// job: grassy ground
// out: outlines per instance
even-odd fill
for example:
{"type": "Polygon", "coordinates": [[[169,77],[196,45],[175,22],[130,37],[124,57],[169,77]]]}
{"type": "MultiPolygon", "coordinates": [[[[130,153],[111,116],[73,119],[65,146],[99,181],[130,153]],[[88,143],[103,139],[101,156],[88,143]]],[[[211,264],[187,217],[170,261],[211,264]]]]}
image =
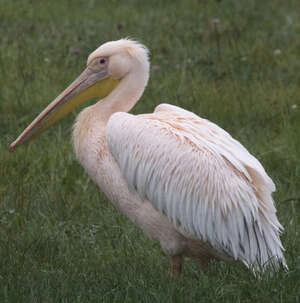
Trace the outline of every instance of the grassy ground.
{"type": "Polygon", "coordinates": [[[300,223],[300,72],[300,0],[205,1],[140,1],[136,0],[86,1],[81,0],[67,1],[0,0],[0,218],[0,302],[300,302],[300,245],[299,241],[300,223]],[[156,245],[149,240],[130,222],[111,206],[95,185],[91,183],[74,157],[70,137],[74,113],[30,144],[12,154],[8,154],[8,146],[41,109],[83,70],[87,55],[103,42],[126,36],[135,37],[150,47],[152,66],[151,80],[142,100],[134,109],[135,113],[150,112],[159,103],[166,102],[182,106],[215,122],[227,130],[260,159],[278,187],[275,196],[279,219],[286,228],[282,238],[290,271],[258,280],[245,270],[219,262],[212,263],[207,273],[202,274],[194,263],[188,260],[185,265],[183,276],[174,282],[167,277],[167,259],[156,245]]]}

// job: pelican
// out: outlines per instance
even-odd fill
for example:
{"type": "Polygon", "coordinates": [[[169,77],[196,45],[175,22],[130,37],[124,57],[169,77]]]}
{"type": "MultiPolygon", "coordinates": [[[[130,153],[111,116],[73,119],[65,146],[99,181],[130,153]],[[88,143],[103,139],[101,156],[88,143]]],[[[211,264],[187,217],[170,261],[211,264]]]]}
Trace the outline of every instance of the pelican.
{"type": "Polygon", "coordinates": [[[73,130],[73,143],[76,156],[90,177],[100,188],[114,205],[133,222],[151,239],[158,243],[169,259],[169,275],[178,276],[181,272],[184,256],[198,261],[201,269],[206,269],[209,262],[213,259],[220,259],[229,262],[243,264],[257,272],[262,272],[269,268],[273,271],[282,267],[287,268],[280,236],[283,229],[277,218],[272,194],[275,190],[275,185],[258,160],[224,130],[215,124],[179,107],[167,104],[159,104],[151,114],[132,115],[128,113],[140,98],[148,82],[150,66],[147,47],[128,38],[105,43],[89,55],[86,70],[45,108],[10,146],[10,151],[38,135],[86,100],[97,97],[99,101],[81,111],[76,120],[73,130]]]}

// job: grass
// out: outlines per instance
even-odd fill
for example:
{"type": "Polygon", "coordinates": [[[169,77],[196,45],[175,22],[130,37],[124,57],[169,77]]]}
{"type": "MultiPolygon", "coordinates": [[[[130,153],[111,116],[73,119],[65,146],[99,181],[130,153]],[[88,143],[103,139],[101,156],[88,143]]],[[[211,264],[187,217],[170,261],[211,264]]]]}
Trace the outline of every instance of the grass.
{"type": "Polygon", "coordinates": [[[300,72],[300,4],[298,0],[204,1],[144,1],[132,0],[120,1],[64,0],[40,1],[24,0],[20,1],[0,0],[0,261],[0,302],[286,302],[300,302],[300,245],[299,241],[300,223],[300,72]],[[88,178],[74,157],[70,136],[75,113],[70,115],[30,144],[12,154],[8,154],[8,146],[39,112],[82,71],[88,54],[103,42],[128,36],[134,37],[150,47],[152,64],[158,67],[151,72],[151,79],[143,98],[134,109],[134,113],[150,112],[159,103],[166,102],[181,106],[217,123],[245,145],[263,164],[277,186],[275,197],[279,218],[285,228],[282,238],[290,271],[255,279],[248,271],[220,262],[213,262],[206,274],[201,273],[193,262],[187,259],[182,277],[172,282],[167,275],[167,259],[158,247],[149,240],[126,218],[119,213],[88,178]]]}

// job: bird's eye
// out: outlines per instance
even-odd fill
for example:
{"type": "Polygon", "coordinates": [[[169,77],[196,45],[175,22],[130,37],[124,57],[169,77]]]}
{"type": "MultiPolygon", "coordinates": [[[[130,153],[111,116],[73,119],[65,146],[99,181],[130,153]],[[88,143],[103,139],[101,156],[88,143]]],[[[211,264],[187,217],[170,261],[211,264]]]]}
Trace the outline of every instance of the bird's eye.
{"type": "Polygon", "coordinates": [[[101,58],[99,62],[101,63],[99,64],[103,64],[107,61],[103,58],[101,58]]]}

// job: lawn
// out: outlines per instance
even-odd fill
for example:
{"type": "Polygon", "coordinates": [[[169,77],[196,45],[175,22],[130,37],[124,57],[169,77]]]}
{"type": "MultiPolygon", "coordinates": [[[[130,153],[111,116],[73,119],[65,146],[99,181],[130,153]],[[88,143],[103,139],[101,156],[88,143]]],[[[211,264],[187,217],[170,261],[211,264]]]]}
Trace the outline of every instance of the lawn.
{"type": "Polygon", "coordinates": [[[0,302],[273,302],[300,302],[300,32],[300,0],[252,0],[248,1],[226,0],[157,1],[117,0],[106,1],[86,0],[42,1],[26,0],[0,0],[0,251],[0,302]],[[123,37],[132,37],[146,44],[150,48],[152,65],[150,82],[141,100],[132,111],[136,113],[151,112],[158,103],[171,103],[185,108],[218,124],[229,132],[260,160],[276,184],[277,190],[274,196],[279,218],[285,229],[282,238],[289,271],[257,279],[246,269],[220,262],[212,262],[207,272],[203,274],[191,260],[186,260],[182,277],[175,280],[169,278],[167,272],[167,258],[156,244],[151,241],[125,217],[119,213],[89,179],[75,158],[72,148],[71,134],[75,111],[31,143],[18,149],[12,154],[8,152],[9,145],[44,107],[83,70],[88,54],[105,41],[115,40],[123,37]]]}

